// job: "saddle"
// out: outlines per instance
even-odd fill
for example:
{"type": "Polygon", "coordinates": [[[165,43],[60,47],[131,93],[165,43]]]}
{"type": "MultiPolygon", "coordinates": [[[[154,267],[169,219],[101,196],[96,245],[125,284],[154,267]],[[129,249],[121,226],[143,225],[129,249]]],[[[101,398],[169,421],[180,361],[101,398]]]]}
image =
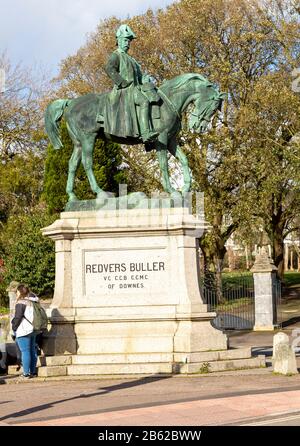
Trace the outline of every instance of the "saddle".
{"type": "MultiPolygon", "coordinates": [[[[153,88],[153,84],[152,83],[150,89],[149,86],[145,84],[143,84],[142,89],[143,93],[147,98],[149,100],[150,106],[149,111],[150,117],[150,121],[153,127],[153,121],[157,119],[160,119],[161,115],[161,114],[160,110],[163,103],[163,101],[157,90],[153,88]]],[[[104,125],[105,118],[104,118],[103,114],[102,114],[98,112],[97,116],[96,117],[96,121],[104,125]]],[[[136,110],[138,121],[139,119],[139,110],[140,108],[138,104],[135,104],[136,108],[136,110]]],[[[109,102],[107,102],[105,107],[109,107],[109,102]]]]}

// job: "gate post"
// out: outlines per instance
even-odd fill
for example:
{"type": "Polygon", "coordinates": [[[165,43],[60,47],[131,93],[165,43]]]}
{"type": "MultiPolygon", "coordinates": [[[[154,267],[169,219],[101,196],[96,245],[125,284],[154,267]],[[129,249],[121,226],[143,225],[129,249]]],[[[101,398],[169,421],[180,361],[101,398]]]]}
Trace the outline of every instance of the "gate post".
{"type": "Polygon", "coordinates": [[[254,265],[251,269],[254,279],[255,301],[255,324],[253,330],[256,331],[273,331],[276,317],[276,312],[275,289],[277,267],[274,265],[273,260],[269,257],[265,247],[264,246],[256,257],[254,265]]]}

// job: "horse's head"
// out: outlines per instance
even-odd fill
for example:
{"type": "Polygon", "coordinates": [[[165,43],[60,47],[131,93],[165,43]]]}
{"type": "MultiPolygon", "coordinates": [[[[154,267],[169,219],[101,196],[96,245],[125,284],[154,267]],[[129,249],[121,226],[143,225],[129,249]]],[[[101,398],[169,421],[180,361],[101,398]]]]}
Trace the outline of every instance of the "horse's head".
{"type": "Polygon", "coordinates": [[[205,87],[194,101],[194,106],[193,110],[189,113],[189,129],[198,133],[204,132],[206,129],[212,117],[217,110],[221,111],[222,103],[225,97],[226,97],[226,93],[220,93],[218,89],[214,88],[211,84],[205,87]]]}

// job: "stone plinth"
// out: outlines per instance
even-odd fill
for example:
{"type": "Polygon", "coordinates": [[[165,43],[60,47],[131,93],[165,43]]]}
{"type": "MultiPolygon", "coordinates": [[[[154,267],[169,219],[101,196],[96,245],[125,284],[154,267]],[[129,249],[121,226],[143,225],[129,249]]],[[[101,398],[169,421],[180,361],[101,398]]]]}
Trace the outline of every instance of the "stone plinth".
{"type": "Polygon", "coordinates": [[[199,291],[199,274],[198,241],[205,229],[205,222],[192,216],[186,208],[169,209],[138,209],[103,211],[63,212],[59,220],[43,230],[43,234],[54,240],[56,247],[56,275],[55,292],[52,304],[48,311],[51,323],[51,327],[44,351],[48,355],[73,355],[73,365],[76,361],[75,354],[80,358],[80,365],[88,368],[90,359],[96,355],[99,369],[105,368],[106,373],[117,373],[118,369],[131,373],[170,373],[188,369],[187,364],[193,364],[194,371],[204,363],[198,353],[228,349],[226,335],[212,327],[211,322],[216,315],[208,311],[199,291]]]}

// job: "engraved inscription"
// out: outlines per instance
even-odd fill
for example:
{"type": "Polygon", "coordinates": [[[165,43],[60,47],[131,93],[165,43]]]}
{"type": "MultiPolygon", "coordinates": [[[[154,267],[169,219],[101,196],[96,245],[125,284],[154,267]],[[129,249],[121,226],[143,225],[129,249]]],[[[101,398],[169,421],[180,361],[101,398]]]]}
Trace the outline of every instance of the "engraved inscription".
{"type": "Polygon", "coordinates": [[[157,292],[166,285],[167,269],[167,265],[166,256],[164,250],[158,249],[159,250],[119,251],[86,251],[84,257],[85,291],[86,295],[117,294],[122,294],[130,292],[138,293],[142,290],[145,292],[153,293],[157,292]]]}

